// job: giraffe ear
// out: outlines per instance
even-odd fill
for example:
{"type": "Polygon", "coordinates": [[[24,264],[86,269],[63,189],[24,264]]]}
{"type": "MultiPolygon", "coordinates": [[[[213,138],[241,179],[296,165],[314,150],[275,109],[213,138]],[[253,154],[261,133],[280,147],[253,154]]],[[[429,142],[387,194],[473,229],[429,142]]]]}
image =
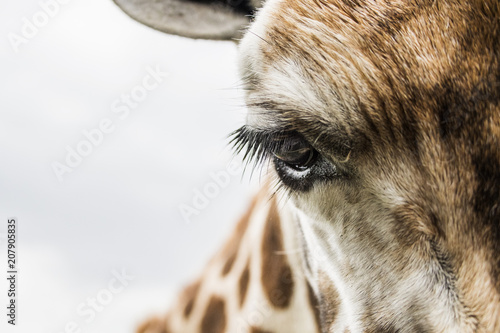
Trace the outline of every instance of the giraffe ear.
{"type": "Polygon", "coordinates": [[[144,24],[157,30],[171,34],[199,39],[227,40],[241,37],[243,33],[243,29],[248,25],[250,19],[249,17],[253,12],[257,3],[260,4],[260,0],[113,0],[124,12],[134,19],[144,24]]]}

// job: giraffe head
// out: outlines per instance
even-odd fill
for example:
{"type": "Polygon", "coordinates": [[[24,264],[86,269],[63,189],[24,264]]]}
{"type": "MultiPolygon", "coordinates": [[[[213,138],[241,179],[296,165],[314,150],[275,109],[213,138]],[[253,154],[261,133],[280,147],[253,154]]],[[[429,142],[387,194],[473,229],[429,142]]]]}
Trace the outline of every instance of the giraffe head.
{"type": "Polygon", "coordinates": [[[293,210],[304,240],[306,269],[319,298],[323,330],[329,332],[500,332],[500,142],[499,27],[500,7],[498,1],[455,1],[267,0],[240,44],[241,75],[245,82],[248,123],[235,133],[235,141],[248,157],[269,162],[271,172],[293,210]]]}

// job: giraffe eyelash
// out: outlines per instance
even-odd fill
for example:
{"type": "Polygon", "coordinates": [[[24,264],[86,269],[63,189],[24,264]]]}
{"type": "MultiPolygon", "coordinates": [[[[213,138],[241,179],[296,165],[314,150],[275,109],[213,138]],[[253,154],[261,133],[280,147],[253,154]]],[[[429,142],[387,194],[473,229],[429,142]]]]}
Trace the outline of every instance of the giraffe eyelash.
{"type": "Polygon", "coordinates": [[[244,152],[243,161],[247,163],[254,161],[255,166],[259,165],[268,160],[272,157],[272,152],[278,150],[286,144],[288,140],[287,139],[292,135],[290,131],[284,130],[268,130],[251,128],[250,126],[246,125],[230,134],[231,141],[230,142],[234,149],[236,154],[244,152]]]}
{"type": "MultiPolygon", "coordinates": [[[[245,152],[242,159],[245,164],[245,171],[251,161],[255,162],[252,168],[251,177],[253,174],[253,170],[258,167],[264,167],[264,163],[271,161],[273,154],[272,152],[280,149],[284,146],[294,131],[280,130],[272,130],[256,129],[246,125],[230,134],[230,144],[233,148],[236,155],[245,152]]],[[[271,186],[272,198],[279,192],[290,191],[290,189],[284,185],[279,177],[276,175],[271,178],[271,186]]]]}

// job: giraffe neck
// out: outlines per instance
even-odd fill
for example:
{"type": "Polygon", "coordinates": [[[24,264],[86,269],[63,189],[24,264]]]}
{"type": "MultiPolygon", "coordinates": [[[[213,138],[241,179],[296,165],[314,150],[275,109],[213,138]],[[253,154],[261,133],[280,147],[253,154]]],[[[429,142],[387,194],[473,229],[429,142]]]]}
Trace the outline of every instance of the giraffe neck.
{"type": "Polygon", "coordinates": [[[255,197],[249,209],[239,222],[228,240],[218,253],[211,259],[199,278],[185,288],[164,320],[151,320],[140,328],[139,333],[167,332],[172,333],[189,333],[193,332],[212,333],[244,333],[285,332],[289,333],[320,332],[317,302],[313,291],[304,274],[301,239],[297,234],[298,229],[294,219],[287,207],[278,207],[278,198],[272,197],[267,187],[255,197]]]}

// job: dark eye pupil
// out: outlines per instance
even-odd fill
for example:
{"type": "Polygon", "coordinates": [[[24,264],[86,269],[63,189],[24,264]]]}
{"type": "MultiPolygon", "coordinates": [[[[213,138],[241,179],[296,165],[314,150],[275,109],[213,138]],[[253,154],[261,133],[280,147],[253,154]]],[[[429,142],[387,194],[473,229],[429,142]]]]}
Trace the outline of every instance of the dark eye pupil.
{"type": "Polygon", "coordinates": [[[306,141],[300,138],[293,138],[295,139],[286,140],[280,147],[273,151],[273,155],[280,160],[295,170],[302,171],[306,170],[311,167],[315,160],[317,153],[306,141]]]}

